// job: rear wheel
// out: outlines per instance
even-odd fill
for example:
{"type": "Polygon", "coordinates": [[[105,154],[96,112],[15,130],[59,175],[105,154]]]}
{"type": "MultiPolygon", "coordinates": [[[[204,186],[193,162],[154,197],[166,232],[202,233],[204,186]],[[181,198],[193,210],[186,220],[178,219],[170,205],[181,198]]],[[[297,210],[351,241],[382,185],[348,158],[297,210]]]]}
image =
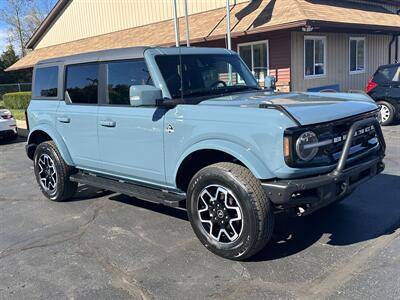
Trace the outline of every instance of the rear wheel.
{"type": "Polygon", "coordinates": [[[382,126],[386,126],[391,124],[394,120],[396,115],[396,111],[394,106],[391,104],[385,101],[378,101],[377,103],[380,107],[380,122],[382,126]]]}
{"type": "Polygon", "coordinates": [[[247,168],[233,163],[216,163],[200,170],[192,179],[189,185],[187,204],[189,219],[195,233],[204,246],[217,255],[234,260],[243,260],[253,255],[262,249],[271,238],[274,226],[274,217],[271,204],[259,180],[255,178],[247,168]]]}
{"type": "Polygon", "coordinates": [[[53,141],[47,141],[38,145],[35,151],[34,158],[34,170],[36,179],[43,194],[49,199],[53,201],[64,201],[72,197],[76,193],[78,184],[69,180],[69,175],[73,172],[73,168],[66,164],[53,141]]]}

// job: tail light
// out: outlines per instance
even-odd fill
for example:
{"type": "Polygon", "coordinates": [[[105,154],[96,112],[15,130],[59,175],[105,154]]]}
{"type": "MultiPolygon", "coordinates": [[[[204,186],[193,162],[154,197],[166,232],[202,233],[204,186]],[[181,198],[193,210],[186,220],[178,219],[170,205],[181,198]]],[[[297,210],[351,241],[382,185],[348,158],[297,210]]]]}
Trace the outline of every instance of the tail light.
{"type": "Polygon", "coordinates": [[[368,93],[372,91],[372,90],[378,86],[378,84],[374,82],[372,78],[371,77],[368,81],[368,83],[366,89],[366,93],[368,93]]]}

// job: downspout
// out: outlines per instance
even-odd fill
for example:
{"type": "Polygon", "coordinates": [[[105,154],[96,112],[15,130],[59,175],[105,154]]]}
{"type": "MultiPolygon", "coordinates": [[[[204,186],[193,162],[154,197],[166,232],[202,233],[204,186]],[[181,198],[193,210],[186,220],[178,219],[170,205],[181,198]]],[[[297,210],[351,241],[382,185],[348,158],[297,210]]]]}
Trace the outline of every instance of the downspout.
{"type": "MultiPolygon", "coordinates": [[[[394,61],[397,62],[398,58],[399,44],[399,38],[400,34],[396,33],[398,34],[393,34],[392,39],[389,44],[389,64],[393,63],[392,62],[392,49],[394,42],[395,44],[395,57],[394,61]]],[[[399,10],[395,13],[398,15],[400,15],[400,10],[399,10]]]]}
{"type": "Polygon", "coordinates": [[[392,62],[392,49],[393,43],[394,43],[396,38],[396,34],[394,34],[393,33],[392,38],[389,44],[389,53],[388,64],[391,64],[392,62]]]}

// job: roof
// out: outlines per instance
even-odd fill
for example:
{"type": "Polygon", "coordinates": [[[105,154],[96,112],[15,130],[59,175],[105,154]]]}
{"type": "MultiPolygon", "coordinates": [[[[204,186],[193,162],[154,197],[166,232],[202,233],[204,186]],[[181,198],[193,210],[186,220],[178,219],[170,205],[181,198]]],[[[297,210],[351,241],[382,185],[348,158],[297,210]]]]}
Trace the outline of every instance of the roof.
{"type": "MultiPolygon", "coordinates": [[[[231,19],[232,37],[282,29],[298,28],[310,24],[314,26],[327,26],[347,28],[355,28],[389,33],[400,32],[400,16],[389,12],[380,5],[368,5],[353,3],[343,0],[254,0],[254,1],[238,4],[231,7],[231,19]]],[[[109,49],[132,47],[141,45],[154,46],[173,46],[175,42],[173,19],[96,36],[34,50],[16,63],[7,69],[7,71],[22,69],[31,67],[39,61],[48,58],[66,56],[79,53],[109,49]]],[[[209,11],[191,15],[189,17],[191,43],[202,42],[209,40],[225,38],[226,31],[225,22],[226,13],[225,8],[221,8],[209,11]]],[[[179,18],[180,27],[184,29],[184,18],[179,18]]],[[[185,38],[185,32],[181,29],[180,36],[182,42],[185,38]]],[[[63,2],[68,0],[60,0],[57,4],[63,2]]]]}
{"type": "Polygon", "coordinates": [[[169,48],[161,47],[145,47],[141,46],[139,47],[134,47],[114,49],[109,49],[105,50],[82,53],[68,56],[58,57],[43,60],[38,62],[36,65],[43,65],[57,63],[64,63],[73,64],[100,61],[107,61],[127,59],[144,58],[144,53],[147,49],[151,49],[155,54],[164,55],[176,55],[180,54],[184,55],[193,54],[228,54],[235,53],[224,48],[193,47],[169,48]]]}

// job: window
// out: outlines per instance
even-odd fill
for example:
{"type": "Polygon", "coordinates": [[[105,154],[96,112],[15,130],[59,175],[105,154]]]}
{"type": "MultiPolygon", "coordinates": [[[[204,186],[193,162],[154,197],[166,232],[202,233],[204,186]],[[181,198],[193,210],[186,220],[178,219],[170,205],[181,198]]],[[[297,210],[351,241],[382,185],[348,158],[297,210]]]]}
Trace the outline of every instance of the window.
{"type": "Polygon", "coordinates": [[[58,77],[58,69],[58,66],[37,68],[35,72],[34,97],[57,97],[58,77]]]}
{"type": "Polygon", "coordinates": [[[72,103],[96,104],[98,100],[98,64],[91,63],[93,64],[87,64],[73,65],[67,66],[66,71],[66,90],[72,103]]]}
{"type": "Polygon", "coordinates": [[[385,84],[393,82],[400,82],[400,66],[395,65],[397,66],[382,67],[377,70],[373,77],[373,81],[379,84],[385,84]]]}
{"type": "Polygon", "coordinates": [[[125,61],[111,62],[107,64],[108,92],[108,98],[110,104],[124,105],[130,105],[129,93],[129,89],[131,85],[152,85],[152,81],[149,72],[145,63],[143,60],[139,60],[135,61],[125,61]]]}
{"type": "Polygon", "coordinates": [[[363,73],[365,70],[365,38],[352,38],[354,37],[350,38],[349,52],[350,62],[350,73],[363,73]]]}
{"type": "Polygon", "coordinates": [[[223,93],[227,93],[248,90],[259,89],[256,81],[248,69],[242,61],[237,55],[223,54],[187,54],[180,57],[177,55],[157,55],[155,59],[172,98],[183,98],[188,101],[196,101],[195,98],[214,97],[223,93]],[[239,76],[243,81],[238,82],[239,76]]]}
{"type": "Polygon", "coordinates": [[[326,37],[315,37],[305,36],[304,45],[304,73],[305,77],[310,77],[321,76],[326,75],[326,37]]]}
{"type": "Polygon", "coordinates": [[[245,62],[249,68],[253,73],[259,82],[264,82],[264,78],[268,75],[268,68],[269,70],[268,61],[268,41],[264,41],[262,42],[258,42],[242,44],[238,44],[238,52],[241,57],[245,62]]]}

